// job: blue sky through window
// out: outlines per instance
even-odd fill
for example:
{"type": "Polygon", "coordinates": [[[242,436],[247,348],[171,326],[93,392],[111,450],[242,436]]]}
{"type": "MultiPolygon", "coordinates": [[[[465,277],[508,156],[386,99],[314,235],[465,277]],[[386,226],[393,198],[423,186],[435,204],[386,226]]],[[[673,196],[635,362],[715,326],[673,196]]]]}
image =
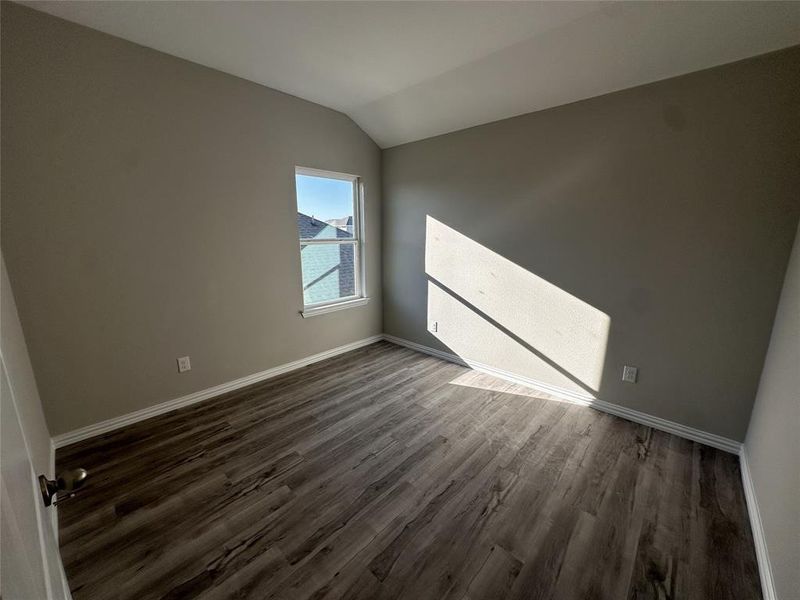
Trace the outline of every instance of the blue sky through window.
{"type": "Polygon", "coordinates": [[[324,221],[346,217],[353,215],[353,185],[350,181],[296,174],[296,185],[298,212],[314,217],[319,220],[324,221]]]}

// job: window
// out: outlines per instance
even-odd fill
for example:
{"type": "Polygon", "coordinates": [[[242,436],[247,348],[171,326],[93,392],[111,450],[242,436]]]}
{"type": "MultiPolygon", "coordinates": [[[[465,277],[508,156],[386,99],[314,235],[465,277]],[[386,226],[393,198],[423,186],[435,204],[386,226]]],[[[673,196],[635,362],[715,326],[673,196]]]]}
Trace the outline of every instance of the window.
{"type": "Polygon", "coordinates": [[[366,303],[367,299],[364,295],[364,282],[362,252],[362,187],[357,176],[297,167],[295,172],[297,207],[297,221],[300,245],[304,307],[302,314],[306,317],[366,303]]]}

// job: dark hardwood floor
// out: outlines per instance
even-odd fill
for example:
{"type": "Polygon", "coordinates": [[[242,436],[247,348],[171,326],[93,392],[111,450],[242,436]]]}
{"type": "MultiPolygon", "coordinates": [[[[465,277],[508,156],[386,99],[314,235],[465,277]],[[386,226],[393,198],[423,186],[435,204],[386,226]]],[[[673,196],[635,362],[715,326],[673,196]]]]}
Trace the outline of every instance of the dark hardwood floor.
{"type": "Polygon", "coordinates": [[[227,598],[496,599],[659,599],[744,600],[762,598],[737,457],[587,408],[570,404],[383,341],[271,380],[59,450],[58,469],[82,466],[91,470],[87,488],[59,508],[62,553],[74,599],[227,598]]]}

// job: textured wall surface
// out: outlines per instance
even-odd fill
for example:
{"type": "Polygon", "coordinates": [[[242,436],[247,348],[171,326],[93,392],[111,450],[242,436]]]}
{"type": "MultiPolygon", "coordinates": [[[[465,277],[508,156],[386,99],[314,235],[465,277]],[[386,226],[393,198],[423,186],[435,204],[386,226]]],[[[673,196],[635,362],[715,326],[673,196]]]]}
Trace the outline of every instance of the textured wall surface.
{"type": "Polygon", "coordinates": [[[54,435],[194,392],[381,332],[380,273],[380,150],[348,117],[327,108],[16,5],[4,2],[2,20],[2,246],[50,430],[54,435]],[[294,191],[295,165],[361,175],[365,187],[367,292],[373,299],[368,305],[303,320],[303,297],[294,191]],[[192,371],[178,375],[175,358],[191,355],[192,371]]]}
{"type": "Polygon", "coordinates": [[[796,48],[568,105],[393,148],[383,155],[384,331],[528,377],[737,440],[743,440],[758,383],[800,209],[800,48],[796,48]],[[621,383],[622,365],[639,366],[638,384],[621,383]]]}

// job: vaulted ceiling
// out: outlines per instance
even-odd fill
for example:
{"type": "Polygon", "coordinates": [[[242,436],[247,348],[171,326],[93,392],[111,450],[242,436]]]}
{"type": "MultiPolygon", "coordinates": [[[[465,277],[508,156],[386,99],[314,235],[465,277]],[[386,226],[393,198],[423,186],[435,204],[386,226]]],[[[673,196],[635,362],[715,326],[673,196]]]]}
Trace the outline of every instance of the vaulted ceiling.
{"type": "Polygon", "coordinates": [[[800,43],[800,2],[352,2],[26,1],[32,8],[325,105],[348,114],[383,148],[524,113],[547,108],[753,56],[800,43]]]}

